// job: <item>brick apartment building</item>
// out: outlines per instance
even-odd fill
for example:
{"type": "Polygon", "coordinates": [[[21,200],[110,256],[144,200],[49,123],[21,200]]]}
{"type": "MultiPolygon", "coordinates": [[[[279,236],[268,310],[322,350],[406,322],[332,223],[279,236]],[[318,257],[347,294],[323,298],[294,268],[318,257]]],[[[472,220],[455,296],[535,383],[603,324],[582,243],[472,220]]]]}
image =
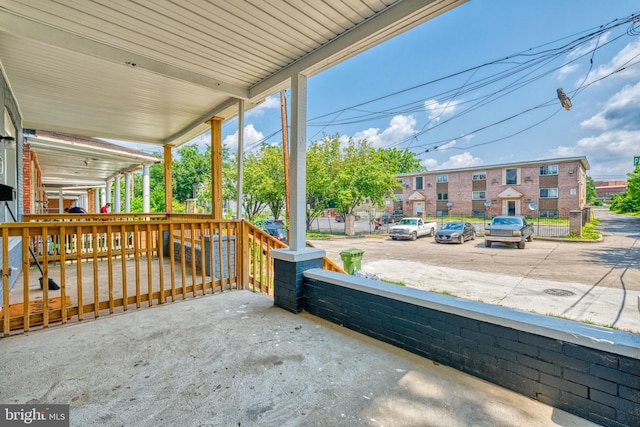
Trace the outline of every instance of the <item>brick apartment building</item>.
{"type": "Polygon", "coordinates": [[[609,203],[611,200],[611,196],[618,194],[622,194],[626,192],[628,188],[628,184],[627,181],[595,181],[596,195],[596,199],[605,203],[609,203]]]}
{"type": "Polygon", "coordinates": [[[581,157],[562,158],[454,169],[396,175],[403,187],[395,192],[395,200],[387,202],[386,211],[401,210],[407,215],[430,217],[444,215],[488,216],[501,215],[526,215],[546,217],[568,216],[570,211],[582,209],[586,203],[586,172],[590,167],[586,157],[581,157]]]}

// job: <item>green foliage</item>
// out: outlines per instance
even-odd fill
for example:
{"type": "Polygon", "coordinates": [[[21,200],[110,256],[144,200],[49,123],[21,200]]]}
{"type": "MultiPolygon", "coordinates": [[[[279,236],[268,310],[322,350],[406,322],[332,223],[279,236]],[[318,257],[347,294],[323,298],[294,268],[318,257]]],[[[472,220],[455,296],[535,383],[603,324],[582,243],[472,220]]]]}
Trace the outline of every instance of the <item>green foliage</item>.
{"type": "Polygon", "coordinates": [[[595,202],[596,201],[597,193],[595,184],[593,178],[587,175],[586,180],[586,202],[590,204],[595,202]]]}
{"type": "Polygon", "coordinates": [[[388,170],[384,162],[384,157],[379,151],[374,149],[365,139],[356,143],[351,139],[342,151],[342,157],[335,168],[337,173],[332,182],[332,186],[337,189],[337,203],[339,212],[346,214],[353,214],[356,207],[362,203],[368,197],[374,205],[383,206],[385,197],[393,197],[393,190],[400,185],[392,172],[388,170]]]}
{"type": "Polygon", "coordinates": [[[407,150],[403,150],[396,148],[388,148],[384,149],[382,148],[377,150],[380,156],[381,161],[392,174],[399,174],[421,172],[426,171],[426,168],[420,164],[420,160],[414,153],[407,150]]]}
{"type": "Polygon", "coordinates": [[[341,157],[340,142],[337,136],[330,138],[323,138],[322,140],[314,142],[307,150],[307,185],[306,198],[307,208],[306,212],[307,230],[309,230],[311,225],[315,219],[319,217],[324,209],[336,207],[336,189],[333,187],[332,182],[336,174],[336,167],[341,157]]]}
{"type": "Polygon", "coordinates": [[[627,174],[628,178],[627,182],[629,187],[625,193],[618,195],[613,195],[611,203],[610,210],[619,213],[627,213],[640,214],[640,165],[633,172],[627,174]]]}
{"type": "Polygon", "coordinates": [[[210,146],[207,147],[204,153],[200,153],[197,145],[192,144],[180,147],[177,151],[178,156],[172,160],[173,195],[178,201],[183,202],[188,199],[196,197],[199,191],[203,191],[211,180],[211,155],[210,146]]]}

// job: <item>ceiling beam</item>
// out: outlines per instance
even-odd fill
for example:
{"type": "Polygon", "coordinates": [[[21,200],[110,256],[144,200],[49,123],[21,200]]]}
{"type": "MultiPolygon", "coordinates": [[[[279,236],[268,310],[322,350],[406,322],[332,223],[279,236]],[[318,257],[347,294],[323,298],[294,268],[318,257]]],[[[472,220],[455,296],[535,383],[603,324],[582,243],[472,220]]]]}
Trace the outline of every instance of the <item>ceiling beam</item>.
{"type": "Polygon", "coordinates": [[[92,57],[121,64],[122,66],[145,70],[165,77],[198,85],[235,98],[248,99],[248,90],[238,86],[168,64],[125,50],[94,41],[87,38],[63,31],[0,9],[0,29],[24,38],[34,40],[38,42],[92,57]]]}

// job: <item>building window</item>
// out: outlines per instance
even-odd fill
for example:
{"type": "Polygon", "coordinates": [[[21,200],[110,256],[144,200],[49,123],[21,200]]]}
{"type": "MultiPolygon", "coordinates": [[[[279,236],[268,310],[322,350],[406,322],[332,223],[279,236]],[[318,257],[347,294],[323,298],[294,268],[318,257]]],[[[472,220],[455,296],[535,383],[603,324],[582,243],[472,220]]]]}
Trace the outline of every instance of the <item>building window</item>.
{"type": "Polygon", "coordinates": [[[539,191],[539,197],[542,198],[557,198],[558,196],[558,189],[556,188],[541,188],[539,191]]]}
{"type": "Polygon", "coordinates": [[[559,217],[558,212],[557,210],[543,210],[539,211],[539,217],[542,218],[557,218],[559,217]]]}
{"type": "Polygon", "coordinates": [[[437,196],[437,200],[441,200],[440,201],[444,200],[448,200],[448,193],[444,192],[446,193],[438,193],[437,196]]]}
{"type": "Polygon", "coordinates": [[[513,168],[515,169],[506,169],[505,172],[505,184],[508,185],[517,185],[518,183],[518,169],[513,168]]]}
{"type": "Polygon", "coordinates": [[[486,191],[473,191],[472,194],[472,200],[486,200],[486,191]]]}
{"type": "Polygon", "coordinates": [[[448,182],[448,174],[440,174],[442,175],[437,175],[436,180],[437,183],[444,183],[448,182]]]}
{"type": "Polygon", "coordinates": [[[416,177],[415,180],[415,189],[417,190],[421,190],[424,188],[423,185],[423,177],[416,177]]]}
{"type": "Polygon", "coordinates": [[[485,217],[486,215],[486,210],[473,210],[472,213],[472,217],[477,217],[475,218],[481,217],[485,217]]]}
{"type": "Polygon", "coordinates": [[[558,166],[556,165],[548,165],[546,166],[542,166],[539,168],[539,172],[541,176],[544,175],[558,175],[558,166]]]}
{"type": "Polygon", "coordinates": [[[448,210],[437,210],[436,213],[437,216],[448,216],[448,210]]]}
{"type": "Polygon", "coordinates": [[[486,171],[478,171],[473,173],[472,178],[473,181],[486,180],[486,171]]]}

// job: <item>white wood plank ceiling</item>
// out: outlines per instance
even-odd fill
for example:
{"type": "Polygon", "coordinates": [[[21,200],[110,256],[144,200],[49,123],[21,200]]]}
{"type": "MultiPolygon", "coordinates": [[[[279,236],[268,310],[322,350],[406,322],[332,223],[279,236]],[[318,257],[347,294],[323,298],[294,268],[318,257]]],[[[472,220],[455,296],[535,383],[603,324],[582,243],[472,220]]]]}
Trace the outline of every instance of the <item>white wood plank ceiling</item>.
{"type": "Polygon", "coordinates": [[[214,115],[228,119],[236,114],[238,100],[244,100],[247,109],[289,85],[289,77],[294,73],[315,74],[457,6],[467,0],[35,0],[0,0],[0,64],[16,97],[23,119],[23,127],[85,136],[127,140],[159,145],[180,145],[208,129],[203,122],[214,115]]]}

